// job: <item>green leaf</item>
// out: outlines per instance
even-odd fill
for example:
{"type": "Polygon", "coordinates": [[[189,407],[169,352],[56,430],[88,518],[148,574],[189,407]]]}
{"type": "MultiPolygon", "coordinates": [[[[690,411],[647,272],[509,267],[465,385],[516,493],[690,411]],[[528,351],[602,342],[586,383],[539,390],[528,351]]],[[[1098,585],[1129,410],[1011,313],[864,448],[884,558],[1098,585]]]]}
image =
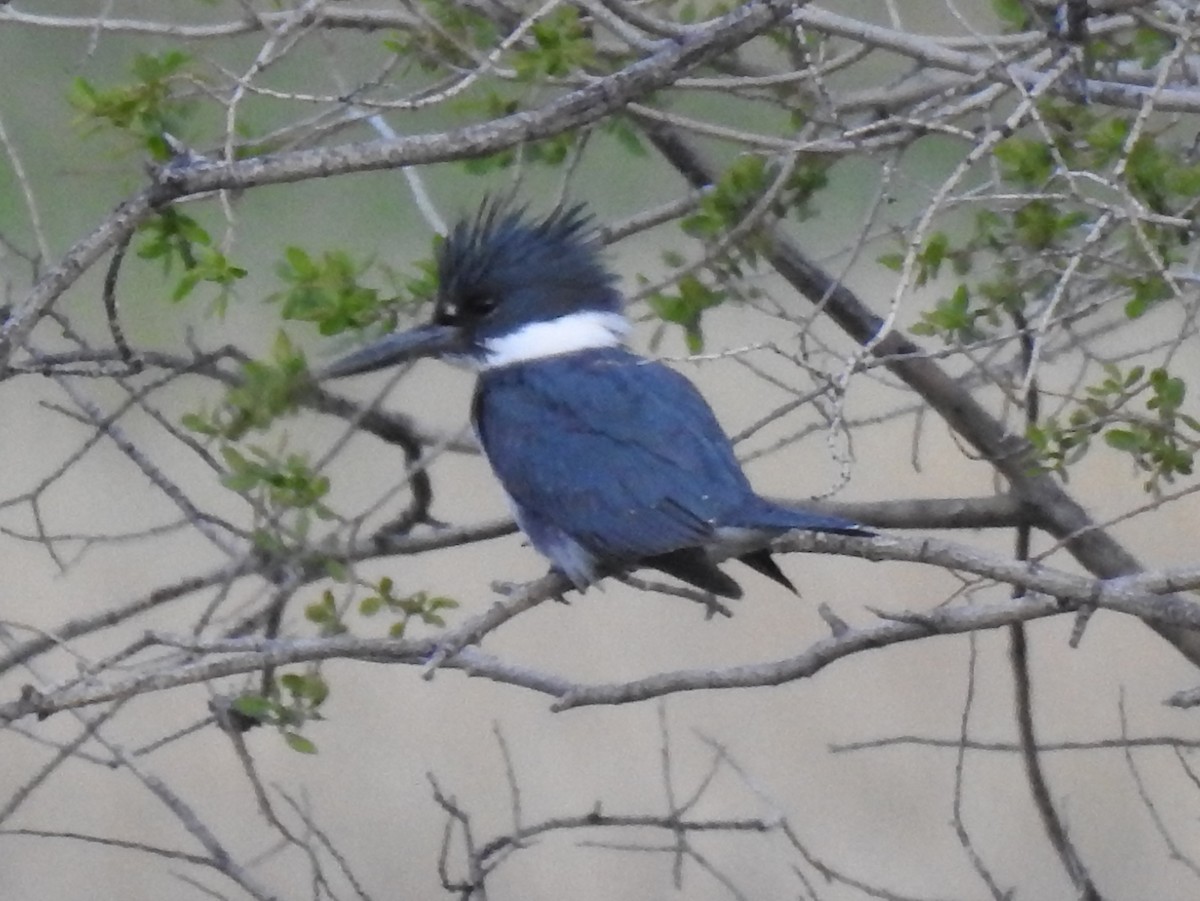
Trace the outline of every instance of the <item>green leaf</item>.
{"type": "Polygon", "coordinates": [[[1109,116],[1098,121],[1086,132],[1085,139],[1090,148],[1097,151],[1097,162],[1101,165],[1108,165],[1122,152],[1129,133],[1130,124],[1125,118],[1118,116],[1109,116]]]}
{"type": "Polygon", "coordinates": [[[1087,218],[1079,211],[1067,211],[1061,213],[1051,202],[1038,199],[1021,207],[1013,214],[1013,223],[1017,236],[1026,244],[1037,251],[1046,249],[1065,236],[1087,218]]]}
{"type": "Polygon", "coordinates": [[[579,70],[593,67],[596,63],[596,54],[588,29],[583,25],[577,10],[569,6],[560,6],[548,15],[534,22],[530,31],[536,47],[517,51],[512,59],[519,80],[531,81],[546,77],[560,78],[569,76],[579,70]]]}
{"type": "Polygon", "coordinates": [[[937,277],[949,250],[949,237],[945,232],[939,231],[931,235],[922,249],[916,256],[916,261],[918,265],[916,280],[918,286],[922,286],[930,279],[937,277]]]}
{"type": "Polygon", "coordinates": [[[260,694],[243,694],[232,701],[231,707],[243,715],[262,722],[268,719],[276,706],[274,702],[260,694]]]}
{"type": "Polygon", "coordinates": [[[386,315],[387,311],[379,290],[362,284],[363,277],[373,264],[371,259],[356,260],[344,251],[326,251],[317,259],[299,247],[291,246],[284,251],[284,259],[275,266],[276,275],[288,286],[283,290],[269,295],[267,301],[281,303],[281,314],[284,319],[315,323],[322,335],[332,335],[373,325],[386,315]]]}
{"type": "Polygon", "coordinates": [[[1170,36],[1161,32],[1156,29],[1143,26],[1135,30],[1132,44],[1132,48],[1137,57],[1138,61],[1144,69],[1152,69],[1158,66],[1163,57],[1173,49],[1173,41],[1170,36]]]}
{"type": "Polygon", "coordinates": [[[283,733],[286,742],[291,749],[300,753],[309,754],[317,754],[317,747],[312,741],[297,733],[290,731],[286,731],[283,733]]]}
{"type": "Polygon", "coordinates": [[[1125,451],[1132,451],[1136,450],[1140,447],[1141,442],[1137,434],[1127,429],[1115,428],[1107,431],[1104,435],[1104,439],[1108,445],[1118,450],[1125,451]]]}
{"type": "Polygon", "coordinates": [[[282,675],[279,679],[279,683],[292,694],[300,694],[303,687],[303,676],[296,674],[291,673],[282,675]]]}
{"type": "Polygon", "coordinates": [[[625,119],[615,115],[605,123],[606,129],[616,140],[619,145],[631,156],[641,158],[648,157],[648,153],[637,130],[625,119]]]}
{"type": "Polygon", "coordinates": [[[383,606],[383,599],[377,596],[372,596],[362,600],[359,605],[359,611],[361,615],[368,617],[372,616],[379,612],[383,606]]]}
{"type": "Polygon", "coordinates": [[[329,691],[327,684],[316,673],[302,674],[289,673],[279,678],[279,682],[295,699],[308,701],[311,707],[317,707],[327,698],[329,691]]]}
{"type": "Polygon", "coordinates": [[[992,8],[997,17],[1007,30],[1016,31],[1024,31],[1030,26],[1031,22],[1029,14],[1020,0],[991,0],[992,8]]]}
{"type": "Polygon", "coordinates": [[[199,75],[183,71],[192,58],[182,51],[172,48],[157,55],[138,53],[131,66],[132,83],[101,88],[82,78],[75,79],[68,93],[68,100],[91,125],[94,132],[105,126],[133,138],[156,160],[168,160],[172,152],[163,137],[166,132],[179,136],[185,135],[188,123],[197,107],[192,90],[199,75]]]}
{"type": "Polygon", "coordinates": [[[318,624],[323,624],[329,622],[333,619],[333,613],[326,604],[320,602],[311,604],[305,606],[305,618],[311,622],[318,624]]]}
{"type": "Polygon", "coordinates": [[[1146,403],[1150,409],[1157,409],[1167,413],[1172,413],[1182,405],[1186,394],[1186,384],[1181,378],[1168,376],[1164,369],[1156,369],[1151,374],[1151,385],[1156,395],[1146,403]]]}
{"type": "Polygon", "coordinates": [[[1132,289],[1132,296],[1124,308],[1126,316],[1132,320],[1140,317],[1156,304],[1171,297],[1172,293],[1170,286],[1162,276],[1156,273],[1152,273],[1141,277],[1116,279],[1118,284],[1123,284],[1132,289]]]}
{"type": "Polygon", "coordinates": [[[705,311],[721,304],[725,298],[724,292],[708,286],[694,274],[687,274],[679,279],[676,286],[678,293],[672,294],[664,292],[656,293],[647,298],[647,302],[653,312],[666,322],[683,327],[686,344],[691,353],[699,353],[703,348],[702,318],[705,311]]]}
{"type": "Polygon", "coordinates": [[[327,576],[337,582],[344,583],[349,581],[349,571],[345,563],[339,560],[329,559],[323,560],[323,567],[327,576]]]}
{"type": "Polygon", "coordinates": [[[1049,178],[1053,170],[1053,158],[1050,147],[1040,140],[1013,137],[1000,142],[996,147],[994,152],[1005,178],[1029,187],[1042,187],[1049,178]]]}
{"type": "Polygon", "coordinates": [[[876,261],[881,265],[893,271],[898,272],[902,271],[905,255],[897,252],[891,252],[879,256],[876,261]]]}
{"type": "Polygon", "coordinates": [[[214,436],[219,434],[219,430],[215,428],[207,417],[199,414],[191,413],[186,413],[181,418],[181,424],[188,429],[207,436],[214,436]]]}
{"type": "Polygon", "coordinates": [[[220,452],[226,463],[232,470],[237,471],[246,470],[250,465],[250,461],[235,448],[227,445],[222,447],[220,452]]]}
{"type": "Polygon", "coordinates": [[[950,297],[939,300],[934,309],[930,311],[922,312],[920,321],[912,326],[912,332],[921,335],[940,335],[948,341],[953,340],[977,340],[981,335],[976,323],[984,312],[972,308],[970,290],[964,282],[958,285],[955,291],[950,297]]]}

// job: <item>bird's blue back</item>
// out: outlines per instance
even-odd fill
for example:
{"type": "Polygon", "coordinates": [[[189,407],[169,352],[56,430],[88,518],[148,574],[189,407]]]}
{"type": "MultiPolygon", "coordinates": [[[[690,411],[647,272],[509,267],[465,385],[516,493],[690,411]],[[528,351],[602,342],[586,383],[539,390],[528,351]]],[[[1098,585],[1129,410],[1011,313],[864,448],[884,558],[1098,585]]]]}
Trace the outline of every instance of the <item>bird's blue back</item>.
{"type": "Polygon", "coordinates": [[[596,558],[607,562],[630,561],[708,543],[722,527],[765,529],[813,528],[837,531],[855,524],[778,506],[756,496],[743,473],[728,440],[707,403],[688,379],[661,364],[642,358],[621,347],[605,347],[485,371],[480,375],[473,406],[473,419],[484,450],[536,546],[553,558],[554,531],[571,538],[596,558]]]}

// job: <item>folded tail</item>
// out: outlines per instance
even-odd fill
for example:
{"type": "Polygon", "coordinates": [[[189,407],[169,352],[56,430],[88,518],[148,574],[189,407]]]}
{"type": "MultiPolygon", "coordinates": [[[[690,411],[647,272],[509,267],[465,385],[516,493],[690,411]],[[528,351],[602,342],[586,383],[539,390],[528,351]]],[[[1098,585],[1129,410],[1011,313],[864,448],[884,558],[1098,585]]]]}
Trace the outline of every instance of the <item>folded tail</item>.
{"type": "MultiPolygon", "coordinates": [[[[877,533],[849,519],[782,506],[756,497],[752,502],[723,519],[720,532],[730,528],[729,538],[740,534],[740,530],[765,533],[764,538],[775,532],[805,530],[852,536],[870,537],[877,533]]],[[[696,547],[690,547],[642,559],[639,564],[671,575],[683,581],[719,596],[736,599],[743,595],[737,582],[718,568],[704,549],[696,547]]],[[[767,547],[736,555],[738,560],[763,575],[795,593],[799,593],[774,560],[767,547]]]]}
{"type": "Polygon", "coordinates": [[[842,517],[814,512],[798,508],[788,507],[756,497],[723,519],[723,525],[751,529],[806,530],[853,536],[869,537],[875,535],[875,531],[856,522],[842,517]]]}

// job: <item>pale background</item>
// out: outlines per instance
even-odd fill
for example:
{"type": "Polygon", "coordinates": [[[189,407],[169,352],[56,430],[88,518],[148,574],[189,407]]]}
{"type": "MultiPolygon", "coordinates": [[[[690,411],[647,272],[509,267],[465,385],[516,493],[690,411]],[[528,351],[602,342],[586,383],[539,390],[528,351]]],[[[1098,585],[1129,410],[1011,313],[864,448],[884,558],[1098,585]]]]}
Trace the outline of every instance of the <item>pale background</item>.
{"type": "MultiPolygon", "coordinates": [[[[265,780],[300,796],[376,898],[435,897],[443,815],[431,799],[427,771],[472,814],[477,841],[503,834],[511,825],[510,798],[494,723],[506,737],[521,785],[525,821],[585,812],[600,802],[609,813],[663,813],[657,704],[551,713],[545,697],[444,672],[427,684],[413,669],[334,662],[324,671],[334,690],[323,722],[307,729],[321,753],[308,757],[289,752],[275,733],[259,729],[247,738],[265,780]]],[[[954,750],[905,746],[837,754],[832,744],[903,735],[955,739],[965,695],[969,639],[955,636],[867,653],[831,666],[815,679],[778,688],[675,696],[665,702],[680,796],[687,796],[708,765],[702,735],[724,745],[819,857],[844,872],[911,897],[985,898],[951,829],[954,750]]],[[[746,570],[736,573],[748,590],[733,619],[708,622],[688,603],[609,585],[565,606],[546,603],[488,639],[491,652],[582,681],[611,681],[672,669],[770,660],[795,653],[825,633],[814,606],[823,601],[852,624],[871,621],[870,610],[927,610],[956,589],[951,576],[928,568],[805,556],[781,561],[804,595],[799,600],[746,570]]],[[[129,267],[122,279],[123,322],[140,346],[180,346],[188,322],[214,342],[232,334],[261,350],[275,329],[275,312],[257,300],[277,287],[269,268],[286,244],[354,247],[402,266],[427,252],[429,238],[396,174],[375,174],[254,191],[240,201],[238,258],[252,270],[223,324],[204,319],[203,303],[171,306],[152,266],[129,267]]],[[[72,130],[63,94],[69,77],[114,78],[140,39],[106,36],[90,54],[87,36],[0,27],[4,125],[22,153],[56,252],[63,250],[140,182],[135,168],[72,130]]],[[[1194,716],[1161,705],[1167,694],[1196,683],[1196,671],[1138,622],[1100,613],[1077,651],[1067,648],[1068,617],[1031,626],[1037,724],[1043,741],[1114,739],[1120,734],[1118,705],[1123,697],[1131,735],[1195,734],[1194,716]]],[[[1044,765],[1068,827],[1106,898],[1195,898],[1197,881],[1169,858],[1118,749],[1044,755],[1044,765]]],[[[216,553],[197,538],[93,552],[62,574],[39,548],[4,539],[0,612],[6,622],[44,629],[217,564],[216,553]]],[[[682,892],[672,887],[670,855],[579,847],[563,834],[515,856],[491,883],[492,898],[727,898],[710,876],[688,866],[682,892]]],[[[203,897],[173,877],[171,863],[77,842],[0,837],[0,896],[10,900],[203,897]]],[[[1069,887],[1042,834],[1015,754],[968,754],[963,816],[976,847],[1003,885],[1017,885],[1020,898],[1068,898],[1069,887]]],[[[66,765],[24,805],[9,827],[72,830],[197,850],[175,820],[127,775],[79,761],[66,765]]],[[[839,500],[985,494],[995,489],[987,466],[968,460],[939,423],[924,424],[918,469],[913,468],[911,417],[859,435],[851,480],[839,500]]],[[[267,849],[266,830],[226,737],[211,728],[148,757],[145,764],[187,799],[243,859],[267,849]]],[[[111,445],[100,445],[51,496],[44,515],[58,530],[134,530],[171,516],[171,509],[111,445]]],[[[362,571],[461,599],[465,615],[491,603],[490,581],[535,578],[545,564],[515,536],[481,546],[371,564],[362,571]]],[[[0,497],[26,490],[76,447],[85,431],[36,405],[56,391],[25,378],[0,390],[0,497]]],[[[776,835],[696,841],[751,899],[796,897],[795,856],[776,835]]],[[[1166,748],[1136,752],[1139,770],[1173,837],[1186,851],[1199,847],[1198,794],[1166,748]]],[[[751,478],[763,492],[800,498],[823,493],[837,482],[837,467],[820,435],[751,466],[751,478]]],[[[502,515],[503,501],[480,459],[450,459],[435,471],[436,515],[454,523],[502,515]]],[[[442,428],[464,424],[470,377],[427,362],[387,403],[442,428]]],[[[779,398],[734,362],[681,367],[698,381],[730,432],[753,422],[779,398]]],[[[980,634],[973,739],[1014,740],[1004,634],[980,634]]],[[[1114,529],[1150,567],[1194,560],[1196,515],[1181,503],[1114,529]]],[[[131,748],[203,717],[208,696],[198,687],[136,700],[122,716],[119,739],[131,748]]],[[[628,214],[671,185],[616,164],[582,172],[577,194],[605,217],[628,214]]],[[[1072,477],[1072,489],[1100,520],[1141,503],[1140,480],[1123,461],[1097,455],[1072,477]]],[[[862,166],[846,166],[818,205],[830,215],[800,232],[815,250],[836,226],[853,227],[867,199],[862,166]]],[[[372,494],[377,466],[399,468],[399,453],[359,438],[338,475],[338,499],[361,503],[372,494]]],[[[48,750],[13,732],[0,733],[0,798],[7,798],[49,758],[48,750]]],[[[696,816],[770,816],[772,810],[727,771],[695,811],[696,816]]],[[[448,166],[429,176],[446,210],[470,209],[482,192],[448,166]]],[[[714,350],[756,340],[761,323],[723,312],[709,332],[714,350]]],[[[307,873],[293,860],[264,863],[261,879],[297,897],[308,895],[307,873]]],[[[0,168],[0,226],[17,234],[26,218],[10,172],[0,168]]],[[[658,257],[646,239],[609,254],[621,272],[653,271],[658,257]]],[[[69,296],[70,312],[102,329],[95,273],[69,296]]],[[[337,434],[337,423],[311,421],[293,427],[293,444],[321,447],[337,434]]],[[[849,414],[864,417],[888,402],[864,380],[850,393],[849,414]]],[[[916,200],[944,164],[935,148],[908,174],[916,200]]],[[[197,610],[194,600],[159,612],[137,628],[178,626],[197,610]]],[[[850,284],[870,294],[886,291],[885,273],[867,266],[850,284]]],[[[1010,533],[953,537],[997,552],[1011,548],[1010,533]]],[[[194,381],[174,391],[181,411],[214,394],[194,381]]],[[[67,739],[77,724],[60,713],[37,731],[67,739]]],[[[194,464],[165,445],[155,449],[181,479],[194,464]]],[[[125,635],[81,640],[76,651],[96,657],[125,635]]],[[[13,699],[28,675],[16,672],[0,684],[1,699],[13,699]]],[[[622,839],[663,845],[663,834],[633,834],[622,839]]],[[[9,528],[30,528],[23,513],[0,519],[9,528]]],[[[775,436],[811,421],[801,410],[775,436]]],[[[75,663],[63,653],[53,662],[65,676],[75,663]]],[[[313,357],[332,355],[331,345],[310,342],[313,357]]],[[[826,899],[860,896],[829,885],[826,899]]],[[[670,339],[661,352],[681,356],[682,345],[670,339]]],[[[345,389],[366,398],[373,382],[345,389]]]]}

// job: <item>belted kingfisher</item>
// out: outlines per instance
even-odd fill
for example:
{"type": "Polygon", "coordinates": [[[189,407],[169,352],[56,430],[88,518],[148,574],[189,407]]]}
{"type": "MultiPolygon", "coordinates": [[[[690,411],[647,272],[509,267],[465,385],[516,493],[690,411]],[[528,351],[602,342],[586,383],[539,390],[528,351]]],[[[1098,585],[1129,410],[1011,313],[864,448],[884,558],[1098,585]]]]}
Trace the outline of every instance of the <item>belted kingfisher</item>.
{"type": "MultiPolygon", "coordinates": [[[[707,549],[737,535],[774,536],[795,528],[856,536],[874,534],[853,521],[782,506],[760,497],[752,489],[710,407],[689,379],[660,363],[634,354],[623,343],[629,328],[613,276],[583,236],[591,220],[580,206],[558,210],[539,222],[490,203],[474,218],[459,222],[437,252],[439,286],[432,323],[390,335],[332,363],[321,375],[333,378],[371,371],[417,357],[432,356],[463,360],[479,372],[470,414],[482,450],[508,496],[516,521],[534,547],[581,591],[604,576],[646,566],[719,596],[740,598],[742,588],[711,559],[707,549]]],[[[740,561],[795,592],[765,548],[741,554],[740,561]]]]}

